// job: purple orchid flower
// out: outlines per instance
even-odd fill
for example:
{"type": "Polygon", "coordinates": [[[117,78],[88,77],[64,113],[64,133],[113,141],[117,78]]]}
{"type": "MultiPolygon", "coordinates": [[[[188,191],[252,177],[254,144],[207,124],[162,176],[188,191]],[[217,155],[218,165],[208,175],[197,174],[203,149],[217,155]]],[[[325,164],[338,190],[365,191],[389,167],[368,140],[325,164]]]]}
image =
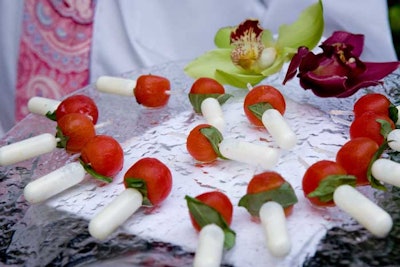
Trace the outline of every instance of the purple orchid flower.
{"type": "Polygon", "coordinates": [[[297,52],[292,59],[285,77],[283,84],[294,77],[298,71],[297,77],[300,79],[300,85],[305,89],[311,89],[316,96],[323,97],[336,97],[341,98],[351,96],[360,89],[365,87],[378,85],[382,83],[380,80],[395,70],[400,66],[400,62],[363,62],[359,58],[362,52],[364,41],[364,36],[360,34],[353,34],[341,31],[336,31],[319,46],[323,49],[323,53],[315,54],[305,47],[299,47],[297,52]]]}

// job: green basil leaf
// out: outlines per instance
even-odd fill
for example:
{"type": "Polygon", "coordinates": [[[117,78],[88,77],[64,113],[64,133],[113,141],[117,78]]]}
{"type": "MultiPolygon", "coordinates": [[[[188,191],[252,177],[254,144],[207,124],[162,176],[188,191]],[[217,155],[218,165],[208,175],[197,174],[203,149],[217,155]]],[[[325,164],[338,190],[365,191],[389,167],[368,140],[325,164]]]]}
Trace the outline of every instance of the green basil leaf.
{"type": "Polygon", "coordinates": [[[398,110],[396,106],[392,104],[390,104],[389,109],[389,116],[394,123],[396,123],[398,120],[399,114],[398,110]]]}
{"type": "Polygon", "coordinates": [[[143,198],[142,206],[143,205],[151,206],[152,204],[148,198],[148,192],[146,182],[142,179],[141,178],[126,177],[124,180],[127,188],[132,188],[137,190],[142,194],[143,198]]]}
{"type": "Polygon", "coordinates": [[[278,188],[262,192],[251,194],[247,194],[241,198],[238,205],[246,208],[252,216],[259,216],[259,210],[263,204],[269,201],[273,201],[278,203],[284,208],[288,207],[295,204],[298,200],[296,195],[293,189],[289,183],[285,182],[278,188]]]}
{"type": "Polygon", "coordinates": [[[185,196],[189,210],[190,214],[192,215],[194,219],[201,228],[208,224],[215,224],[219,226],[223,230],[225,238],[224,239],[224,246],[227,250],[231,248],[235,245],[236,234],[229,226],[225,220],[222,216],[217,210],[210,206],[202,202],[195,198],[189,196],[185,196]]]}
{"type": "Polygon", "coordinates": [[[226,159],[220,152],[219,147],[219,145],[223,139],[223,137],[221,133],[218,129],[213,126],[208,126],[210,127],[201,128],[200,130],[201,134],[205,136],[209,141],[211,144],[213,149],[218,156],[219,158],[226,159]]]}
{"type": "Polygon", "coordinates": [[[390,123],[386,120],[382,119],[377,119],[376,121],[381,124],[380,134],[386,139],[388,134],[393,130],[390,123]]]}
{"type": "Polygon", "coordinates": [[[91,175],[92,177],[96,179],[107,183],[110,183],[114,180],[110,177],[108,177],[100,174],[93,169],[90,164],[86,164],[80,157],[79,160],[81,164],[87,173],[91,175]]]}
{"type": "Polygon", "coordinates": [[[228,94],[188,94],[189,100],[195,111],[197,113],[201,114],[201,103],[207,98],[213,98],[217,99],[220,104],[221,105],[225,103],[232,95],[228,94]]]}
{"type": "Polygon", "coordinates": [[[56,118],[56,113],[55,111],[53,112],[48,111],[45,115],[45,116],[51,120],[56,121],[57,121],[56,118]]]}
{"type": "Polygon", "coordinates": [[[372,166],[375,161],[379,158],[380,158],[383,153],[388,147],[388,143],[386,140],[378,149],[372,157],[368,167],[367,174],[367,178],[370,183],[371,187],[384,191],[386,191],[387,190],[385,186],[378,180],[372,175],[372,166]]]}
{"type": "Polygon", "coordinates": [[[266,102],[261,102],[248,106],[248,108],[260,121],[262,118],[262,116],[265,111],[269,109],[273,109],[274,107],[270,104],[266,102]]]}
{"type": "Polygon", "coordinates": [[[69,139],[69,137],[64,135],[60,127],[58,126],[56,126],[56,138],[60,139],[59,140],[57,143],[57,148],[66,148],[67,142],[69,139]]]}
{"type": "Polygon", "coordinates": [[[329,175],[324,179],[320,181],[318,186],[314,191],[309,193],[307,196],[310,197],[318,197],[320,201],[324,202],[328,202],[332,200],[333,200],[333,194],[337,187],[341,185],[347,184],[353,186],[357,185],[356,184],[356,177],[352,175],[344,175],[341,174],[337,175],[329,175]]]}

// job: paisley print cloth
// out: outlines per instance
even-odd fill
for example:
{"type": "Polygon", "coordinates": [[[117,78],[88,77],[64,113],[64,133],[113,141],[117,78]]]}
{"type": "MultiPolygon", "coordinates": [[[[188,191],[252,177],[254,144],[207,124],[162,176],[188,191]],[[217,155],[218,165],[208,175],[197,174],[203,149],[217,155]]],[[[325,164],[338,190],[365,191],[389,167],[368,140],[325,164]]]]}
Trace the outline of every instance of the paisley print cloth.
{"type": "Polygon", "coordinates": [[[95,1],[89,0],[24,0],[23,26],[19,52],[16,97],[16,120],[18,121],[28,114],[27,105],[28,100],[34,96],[41,96],[49,98],[58,99],[88,84],[89,78],[89,61],[95,1]]]}

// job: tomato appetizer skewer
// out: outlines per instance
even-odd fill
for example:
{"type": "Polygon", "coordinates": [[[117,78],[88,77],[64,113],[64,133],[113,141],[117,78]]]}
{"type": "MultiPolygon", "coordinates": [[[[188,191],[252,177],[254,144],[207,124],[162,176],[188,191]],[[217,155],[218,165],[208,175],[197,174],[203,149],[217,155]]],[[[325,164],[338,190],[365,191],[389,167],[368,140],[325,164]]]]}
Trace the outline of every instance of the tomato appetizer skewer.
{"type": "Polygon", "coordinates": [[[391,216],[385,211],[354,188],[356,184],[356,177],[352,175],[348,175],[343,167],[336,162],[327,160],[321,160],[311,165],[305,173],[302,181],[303,189],[305,197],[309,199],[312,204],[319,206],[332,206],[336,205],[351,216],[373,234],[378,237],[384,237],[388,234],[392,227],[393,223],[391,216]]]}
{"type": "Polygon", "coordinates": [[[278,257],[282,257],[288,254],[291,248],[291,243],[286,224],[286,216],[289,216],[292,212],[294,204],[296,204],[298,200],[294,191],[290,184],[278,173],[273,171],[267,171],[254,175],[247,187],[247,193],[239,200],[239,206],[242,206],[246,208],[252,216],[260,218],[265,234],[266,234],[267,246],[271,254],[278,257]]]}
{"type": "Polygon", "coordinates": [[[284,118],[283,115],[286,109],[286,103],[284,98],[280,91],[271,86],[261,85],[253,88],[249,91],[245,97],[243,106],[245,115],[252,124],[259,127],[264,126],[279,146],[285,149],[291,149],[297,144],[297,137],[284,118]]]}
{"type": "Polygon", "coordinates": [[[223,139],[222,135],[218,129],[211,125],[207,124],[200,124],[193,128],[190,132],[187,137],[186,146],[187,150],[191,156],[195,159],[200,162],[211,162],[222,156],[219,150],[219,144],[223,139]]]}
{"type": "Polygon", "coordinates": [[[106,93],[116,94],[126,96],[130,96],[134,95],[137,103],[150,108],[156,108],[161,107],[166,105],[169,99],[170,95],[170,83],[168,79],[160,76],[148,74],[139,76],[137,80],[133,80],[119,77],[106,76],[102,76],[97,79],[96,84],[96,88],[100,91],[106,93]]]}
{"type": "Polygon", "coordinates": [[[116,198],[110,203],[91,220],[89,224],[89,231],[92,236],[100,240],[104,240],[130,217],[143,205],[147,205],[154,206],[158,205],[167,198],[172,188],[172,175],[168,167],[163,163],[157,159],[153,158],[142,158],[131,166],[124,175],[124,180],[125,190],[116,198]]]}
{"type": "Polygon", "coordinates": [[[81,157],[83,157],[80,162],[75,162],[69,163],[62,167],[30,182],[24,187],[24,195],[26,200],[31,203],[37,203],[42,202],[80,183],[84,178],[86,173],[90,173],[91,177],[107,183],[112,182],[114,176],[121,170],[123,163],[123,152],[118,142],[110,136],[100,135],[93,138],[83,147],[81,157]],[[110,157],[114,159],[111,162],[109,159],[110,157]]]}
{"type": "Polygon", "coordinates": [[[189,214],[191,222],[195,230],[199,232],[199,238],[194,260],[193,267],[208,266],[220,266],[221,261],[224,248],[231,249],[235,243],[235,232],[228,227],[232,223],[233,206],[229,198],[224,193],[217,191],[211,191],[199,195],[194,198],[187,196],[185,197],[189,210],[189,214]]]}
{"type": "Polygon", "coordinates": [[[217,81],[211,78],[205,77],[201,77],[196,80],[192,85],[188,95],[191,104],[195,112],[199,114],[202,114],[208,124],[212,125],[222,132],[224,131],[225,122],[221,106],[223,104],[232,96],[225,93],[225,88],[217,81]]]}

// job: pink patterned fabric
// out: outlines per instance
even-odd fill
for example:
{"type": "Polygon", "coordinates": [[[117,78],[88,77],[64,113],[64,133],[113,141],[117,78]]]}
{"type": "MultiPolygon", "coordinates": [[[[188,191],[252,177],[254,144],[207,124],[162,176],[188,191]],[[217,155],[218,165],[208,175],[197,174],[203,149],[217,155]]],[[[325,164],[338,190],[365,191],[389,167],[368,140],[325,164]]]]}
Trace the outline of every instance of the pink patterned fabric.
{"type": "Polygon", "coordinates": [[[18,64],[18,72],[16,94],[16,120],[18,121],[28,114],[27,105],[28,100],[34,96],[41,96],[49,98],[58,99],[88,84],[89,74],[89,60],[92,32],[94,9],[94,1],[88,0],[25,0],[22,35],[20,45],[18,64]]]}

